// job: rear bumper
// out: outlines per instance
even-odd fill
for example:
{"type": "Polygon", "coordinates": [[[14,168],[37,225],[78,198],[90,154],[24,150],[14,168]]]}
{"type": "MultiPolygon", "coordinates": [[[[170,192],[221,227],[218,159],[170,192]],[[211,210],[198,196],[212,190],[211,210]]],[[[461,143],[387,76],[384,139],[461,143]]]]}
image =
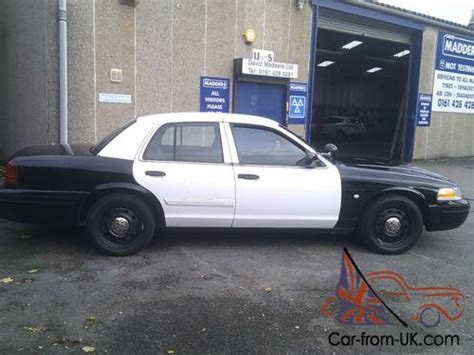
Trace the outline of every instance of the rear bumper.
{"type": "Polygon", "coordinates": [[[440,231],[445,230],[454,229],[462,225],[468,217],[470,209],[470,205],[467,200],[461,199],[462,200],[445,202],[429,208],[429,222],[426,226],[427,231],[440,231]]]}
{"type": "Polygon", "coordinates": [[[63,192],[15,189],[8,189],[0,186],[0,219],[28,223],[38,223],[77,224],[79,221],[79,213],[81,205],[85,200],[88,194],[81,192],[63,192]]]}

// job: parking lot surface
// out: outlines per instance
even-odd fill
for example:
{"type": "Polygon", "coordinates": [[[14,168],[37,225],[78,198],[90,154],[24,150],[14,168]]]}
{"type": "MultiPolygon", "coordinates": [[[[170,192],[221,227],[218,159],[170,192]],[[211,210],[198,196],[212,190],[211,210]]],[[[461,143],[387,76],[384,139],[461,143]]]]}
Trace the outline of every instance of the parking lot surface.
{"type": "MultiPolygon", "coordinates": [[[[353,236],[316,235],[306,232],[289,232],[169,231],[158,237],[147,249],[135,256],[119,258],[99,255],[90,245],[84,231],[32,226],[0,221],[0,354],[23,353],[83,353],[90,350],[102,354],[213,353],[332,353],[354,352],[471,353],[474,346],[473,334],[474,248],[474,219],[472,211],[465,224],[457,230],[432,233],[424,232],[418,244],[404,255],[388,256],[373,254],[358,244],[353,236]],[[334,294],[340,277],[342,249],[348,249],[363,273],[379,270],[389,270],[399,273],[411,285],[419,287],[436,285],[459,288],[465,296],[463,316],[452,322],[442,318],[438,325],[429,329],[409,318],[413,313],[413,302],[397,299],[385,299],[386,303],[407,323],[407,328],[393,318],[390,325],[345,325],[322,315],[321,308],[325,299],[334,294]],[[353,346],[330,345],[329,334],[356,335],[362,332],[377,335],[396,335],[402,332],[416,332],[420,338],[429,335],[458,335],[461,345],[449,346],[363,346],[357,343],[353,346]]],[[[439,172],[459,182],[468,198],[474,198],[474,159],[462,159],[417,164],[439,172]]]]}

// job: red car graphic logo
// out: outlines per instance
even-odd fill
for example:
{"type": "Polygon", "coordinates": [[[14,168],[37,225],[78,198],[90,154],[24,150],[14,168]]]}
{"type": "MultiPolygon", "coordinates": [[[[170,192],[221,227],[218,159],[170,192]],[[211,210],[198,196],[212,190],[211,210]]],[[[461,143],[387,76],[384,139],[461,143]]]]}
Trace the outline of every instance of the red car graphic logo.
{"type": "Polygon", "coordinates": [[[428,329],[439,324],[443,316],[447,321],[453,322],[459,319],[464,311],[463,303],[465,298],[462,292],[457,288],[436,286],[432,287],[411,287],[402,276],[396,272],[385,270],[368,273],[364,279],[348,254],[344,253],[342,258],[341,275],[335,294],[327,298],[322,306],[322,313],[325,317],[334,318],[343,324],[364,325],[380,325],[393,324],[388,311],[395,315],[388,307],[384,301],[388,303],[392,300],[410,302],[414,311],[408,319],[419,322],[428,329]]]}

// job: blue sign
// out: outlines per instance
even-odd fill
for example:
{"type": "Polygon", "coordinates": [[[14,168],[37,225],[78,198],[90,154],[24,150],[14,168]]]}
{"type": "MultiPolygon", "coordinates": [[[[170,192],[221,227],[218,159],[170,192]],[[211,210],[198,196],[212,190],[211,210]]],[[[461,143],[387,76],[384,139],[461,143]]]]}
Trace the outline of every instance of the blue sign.
{"type": "Polygon", "coordinates": [[[229,113],[229,94],[230,80],[226,78],[205,77],[201,77],[200,90],[200,112],[212,112],[229,113]]]}
{"type": "Polygon", "coordinates": [[[288,89],[288,108],[289,106],[288,115],[288,124],[303,124],[305,123],[307,95],[307,83],[302,83],[290,82],[288,89]]]}
{"type": "Polygon", "coordinates": [[[418,97],[417,114],[416,126],[420,126],[429,127],[430,125],[431,117],[432,95],[426,94],[422,94],[420,93],[418,97]]]}
{"type": "Polygon", "coordinates": [[[468,38],[444,32],[438,32],[438,39],[435,69],[462,74],[474,75],[474,38],[468,38]]]}
{"type": "Polygon", "coordinates": [[[444,32],[439,32],[438,36],[434,77],[432,110],[435,112],[446,112],[474,114],[474,37],[470,38],[444,32]]]}

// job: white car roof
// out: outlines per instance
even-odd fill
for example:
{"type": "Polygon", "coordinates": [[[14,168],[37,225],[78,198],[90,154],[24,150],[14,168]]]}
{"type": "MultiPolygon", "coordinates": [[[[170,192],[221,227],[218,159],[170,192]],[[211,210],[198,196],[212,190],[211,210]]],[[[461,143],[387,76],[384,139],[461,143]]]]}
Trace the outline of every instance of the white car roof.
{"type": "Polygon", "coordinates": [[[195,112],[182,112],[178,113],[171,113],[147,115],[137,118],[138,123],[150,123],[155,124],[167,122],[191,122],[195,121],[216,122],[245,123],[243,124],[256,124],[271,127],[278,127],[279,124],[273,120],[259,116],[228,113],[217,113],[195,112]]]}

